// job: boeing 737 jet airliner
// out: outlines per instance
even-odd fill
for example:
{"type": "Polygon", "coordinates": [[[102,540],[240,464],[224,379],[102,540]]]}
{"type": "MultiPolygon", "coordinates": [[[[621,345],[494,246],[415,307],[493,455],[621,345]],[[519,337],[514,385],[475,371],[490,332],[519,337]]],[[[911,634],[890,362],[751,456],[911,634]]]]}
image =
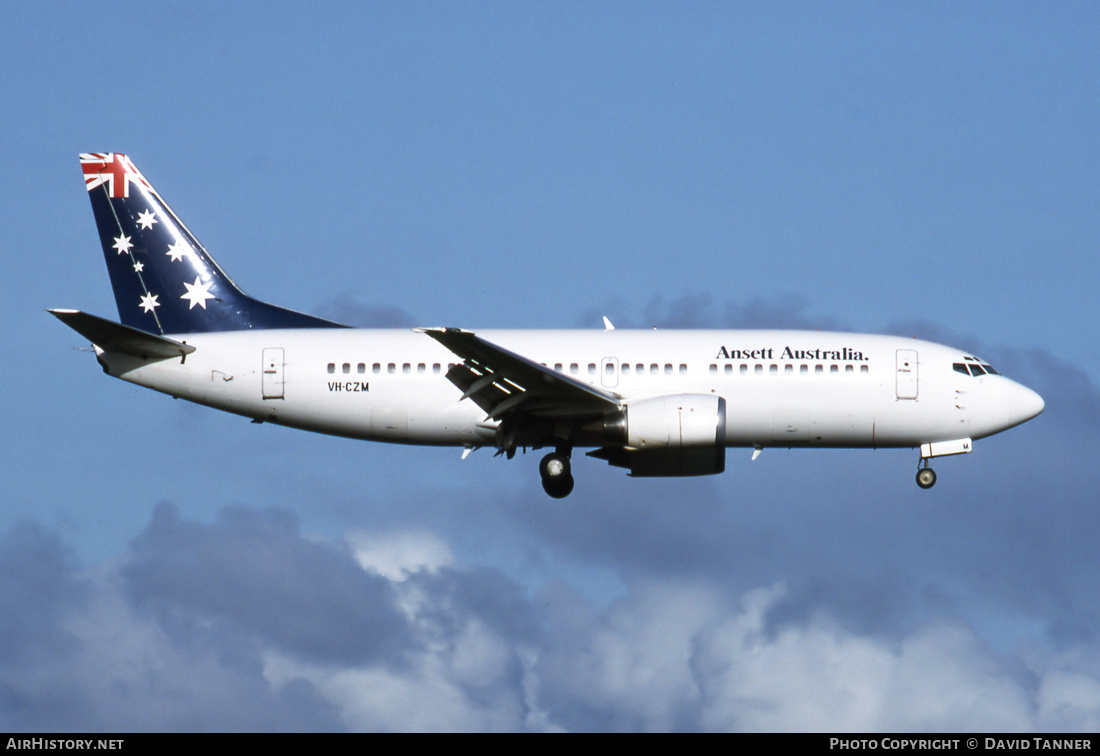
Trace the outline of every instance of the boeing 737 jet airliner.
{"type": "Polygon", "coordinates": [[[930,458],[971,452],[972,442],[1027,421],[1045,409],[1041,396],[997,373],[987,362],[950,347],[896,336],[773,330],[615,330],[610,323],[591,331],[525,330],[473,331],[454,328],[356,329],[254,300],[235,285],[130,160],[120,153],[93,153],[79,157],[122,323],[74,310],[49,311],[90,341],[105,373],[180,398],[264,422],[357,439],[472,449],[491,447],[511,458],[519,448],[549,449],[539,467],[545,492],[558,499],[572,492],[571,452],[577,447],[636,476],[686,476],[722,473],[727,447],[777,447],[920,448],[917,485],[930,489],[936,481],[930,458]]]}

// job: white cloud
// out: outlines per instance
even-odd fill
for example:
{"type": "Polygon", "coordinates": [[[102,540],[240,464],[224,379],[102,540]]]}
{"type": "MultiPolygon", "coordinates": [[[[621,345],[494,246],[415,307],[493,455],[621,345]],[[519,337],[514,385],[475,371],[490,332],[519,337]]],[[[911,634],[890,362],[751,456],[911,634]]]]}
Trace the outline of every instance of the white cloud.
{"type": "Polygon", "coordinates": [[[413,532],[373,533],[359,531],[349,535],[348,540],[353,549],[355,559],[365,569],[392,580],[404,580],[409,574],[423,570],[432,572],[455,563],[455,558],[447,544],[432,533],[424,531],[413,532]]]}
{"type": "Polygon", "coordinates": [[[1010,730],[1035,726],[1029,693],[972,633],[959,627],[934,623],[895,640],[850,632],[820,614],[805,624],[767,630],[758,614],[746,612],[728,620],[701,644],[700,666],[708,680],[703,722],[706,729],[739,730],[869,731],[1010,730]]]}

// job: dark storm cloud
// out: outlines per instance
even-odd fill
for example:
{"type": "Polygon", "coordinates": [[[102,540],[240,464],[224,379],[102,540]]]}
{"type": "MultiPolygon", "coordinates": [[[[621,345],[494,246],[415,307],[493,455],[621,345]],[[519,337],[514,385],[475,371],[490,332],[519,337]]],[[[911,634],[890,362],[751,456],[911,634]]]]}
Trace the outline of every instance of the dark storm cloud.
{"type": "Polygon", "coordinates": [[[407,641],[405,621],[394,605],[395,595],[389,582],[362,570],[348,551],[301,538],[294,515],[282,511],[225,509],[217,522],[209,526],[181,519],[174,505],[159,505],[148,528],[132,542],[132,556],[122,573],[127,591],[138,605],[157,613],[165,627],[176,627],[182,632],[198,632],[208,622],[232,624],[253,632],[289,651],[320,660],[356,663],[379,658],[394,659],[407,641]]]}

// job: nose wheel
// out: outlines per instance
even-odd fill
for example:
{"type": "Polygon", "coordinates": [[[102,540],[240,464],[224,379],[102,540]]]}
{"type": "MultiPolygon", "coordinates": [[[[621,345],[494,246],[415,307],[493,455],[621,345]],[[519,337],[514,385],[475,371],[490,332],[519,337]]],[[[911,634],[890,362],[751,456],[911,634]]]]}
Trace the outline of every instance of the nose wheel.
{"type": "Polygon", "coordinates": [[[916,475],[916,482],[919,487],[923,489],[930,489],[935,485],[937,478],[936,474],[928,465],[928,459],[922,460],[924,466],[920,467],[916,475]]]}
{"type": "Polygon", "coordinates": [[[571,473],[571,465],[569,455],[560,451],[556,451],[545,455],[540,464],[540,473],[544,490],[549,496],[559,499],[566,497],[571,493],[574,487],[574,479],[571,473]]]}

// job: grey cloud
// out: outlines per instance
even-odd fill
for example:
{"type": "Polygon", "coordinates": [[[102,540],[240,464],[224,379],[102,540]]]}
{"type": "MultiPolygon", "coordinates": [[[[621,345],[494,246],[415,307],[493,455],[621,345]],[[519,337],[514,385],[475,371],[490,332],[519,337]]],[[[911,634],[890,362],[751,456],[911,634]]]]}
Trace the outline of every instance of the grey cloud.
{"type": "MultiPolygon", "coordinates": [[[[132,610],[111,567],[88,573],[79,570],[58,535],[35,524],[20,524],[0,537],[0,727],[8,731],[285,730],[331,729],[338,725],[332,705],[315,695],[310,684],[302,680],[275,690],[264,678],[261,647],[238,634],[212,632],[187,643],[132,610]]],[[[177,616],[192,610],[179,604],[169,610],[177,616]]]]}
{"type": "Polygon", "coordinates": [[[15,525],[0,537],[0,663],[18,666],[38,654],[52,654],[67,647],[72,638],[65,632],[63,622],[70,607],[79,606],[86,596],[87,588],[74,574],[71,554],[56,534],[35,523],[23,521],[15,525]]]}
{"type": "Polygon", "coordinates": [[[344,292],[322,303],[313,310],[315,315],[342,324],[355,327],[392,328],[410,328],[419,325],[414,316],[399,307],[384,305],[374,305],[362,302],[352,294],[344,292]]]}
{"type": "Polygon", "coordinates": [[[159,505],[148,528],[133,541],[131,559],[122,571],[126,590],[137,605],[156,612],[165,626],[175,626],[181,633],[202,632],[208,623],[228,623],[258,634],[291,652],[330,661],[360,662],[381,658],[394,659],[407,641],[405,621],[394,604],[395,596],[388,581],[364,572],[346,550],[301,538],[294,516],[284,511],[225,509],[217,522],[209,526],[181,519],[174,505],[159,505]]]}
{"type": "Polygon", "coordinates": [[[343,545],[298,534],[293,518],[279,512],[230,509],[212,525],[198,525],[162,504],[129,553],[84,576],[65,558],[61,540],[38,526],[0,538],[0,566],[21,565],[20,575],[4,572],[5,586],[17,588],[6,607],[21,615],[39,603],[49,608],[50,623],[64,629],[35,646],[29,632],[7,634],[15,652],[0,663],[0,724],[12,729],[221,730],[595,730],[599,731],[756,730],[940,731],[966,729],[1087,730],[1100,723],[1100,648],[1080,637],[1056,652],[997,650],[977,632],[957,620],[930,617],[903,629],[868,631],[851,627],[833,601],[818,600],[807,614],[788,611],[807,598],[792,593],[786,581],[733,590],[698,567],[674,576],[633,577],[628,595],[601,608],[554,583],[533,593],[497,569],[462,565],[415,571],[388,583],[389,599],[373,597],[401,605],[403,620],[390,628],[404,640],[371,657],[348,657],[342,635],[325,627],[332,621],[357,622],[331,613],[326,600],[301,599],[312,611],[298,616],[305,630],[291,634],[265,609],[226,603],[210,574],[286,611],[286,594],[308,594],[349,583],[343,545]],[[303,632],[333,643],[334,653],[319,653],[303,632]],[[214,596],[205,599],[178,584],[189,579],[214,596]],[[304,569],[310,573],[303,581],[290,576],[304,569]]]}
{"type": "Polygon", "coordinates": [[[732,302],[717,304],[708,293],[689,293],[669,301],[661,296],[655,296],[649,300],[641,313],[632,315],[619,305],[612,305],[600,311],[587,310],[578,321],[578,328],[598,327],[601,316],[611,312],[616,313],[612,319],[616,327],[639,328],[731,328],[848,330],[846,326],[832,318],[808,314],[810,301],[801,295],[791,294],[769,299],[757,298],[744,303],[732,302]]]}

